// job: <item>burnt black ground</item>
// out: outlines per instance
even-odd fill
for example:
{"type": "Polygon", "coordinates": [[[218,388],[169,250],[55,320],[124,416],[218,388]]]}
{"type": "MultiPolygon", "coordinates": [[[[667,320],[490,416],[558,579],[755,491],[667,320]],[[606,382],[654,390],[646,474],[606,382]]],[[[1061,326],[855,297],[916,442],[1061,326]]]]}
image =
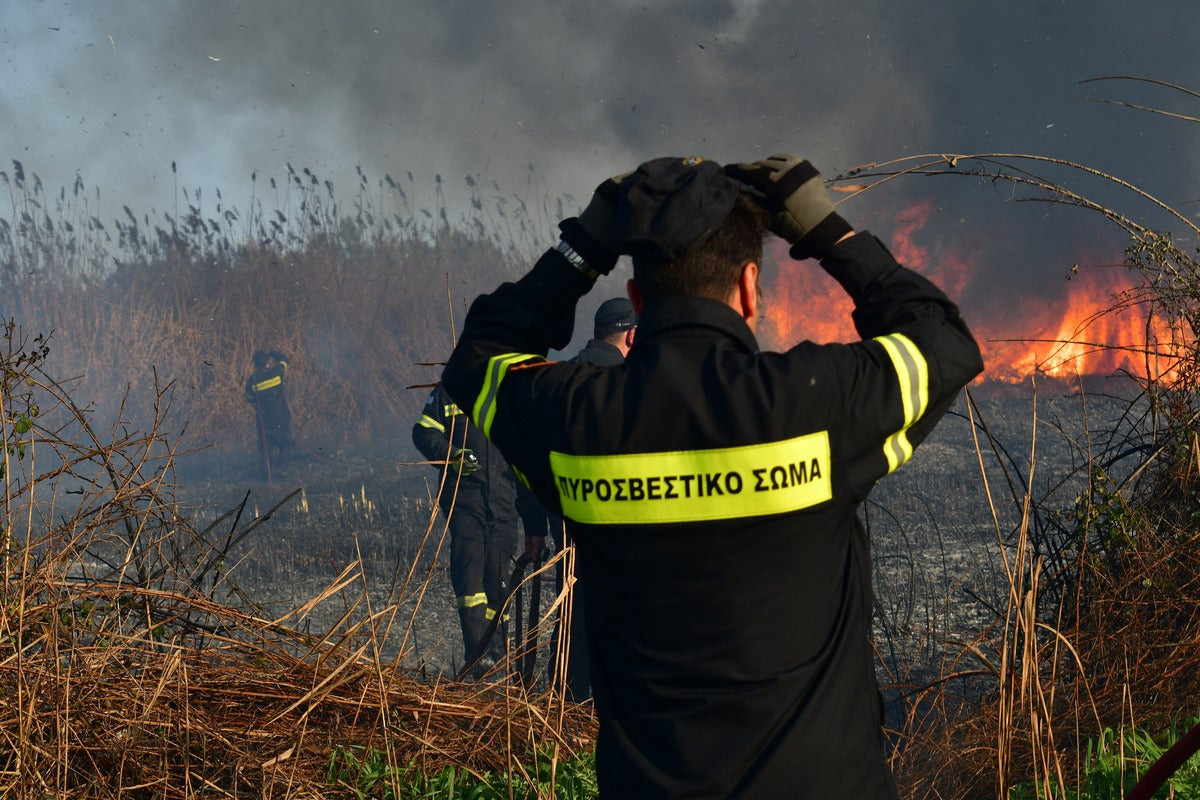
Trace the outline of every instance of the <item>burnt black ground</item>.
{"type": "MultiPolygon", "coordinates": [[[[269,616],[281,617],[320,594],[353,564],[355,579],[300,619],[288,618],[288,624],[320,633],[349,612],[350,619],[383,612],[374,646],[382,656],[431,673],[454,674],[461,666],[461,647],[447,568],[449,549],[442,516],[432,511],[429,482],[437,477],[398,435],[396,448],[379,453],[300,461],[276,469],[270,484],[256,479],[253,461],[244,453],[205,452],[181,459],[178,498],[200,527],[246,500],[242,523],[264,513],[294,490],[298,493],[230,553],[229,583],[218,589],[217,599],[237,605],[247,596],[269,616]],[[234,582],[244,594],[229,591],[234,582]]],[[[1089,428],[1103,431],[1124,403],[1090,395],[1085,402],[1064,385],[1039,389],[1036,406],[1029,386],[973,388],[978,411],[975,421],[982,440],[985,427],[1003,446],[999,457],[984,438],[982,457],[977,453],[965,400],[961,399],[908,465],[881,481],[864,510],[872,535],[876,580],[876,643],[890,668],[918,675],[935,670],[949,640],[972,640],[1004,609],[1007,587],[1003,560],[1020,520],[1020,497],[1030,484],[1035,498],[1066,506],[1081,489],[1079,443],[1089,428]]],[[[219,542],[228,534],[219,527],[208,537],[219,542]]]]}

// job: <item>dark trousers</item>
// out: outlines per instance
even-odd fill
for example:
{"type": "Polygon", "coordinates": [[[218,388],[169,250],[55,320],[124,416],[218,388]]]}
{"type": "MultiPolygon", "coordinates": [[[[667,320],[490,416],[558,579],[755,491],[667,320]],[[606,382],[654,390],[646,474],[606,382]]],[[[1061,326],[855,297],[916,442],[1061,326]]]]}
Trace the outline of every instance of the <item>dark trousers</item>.
{"type": "Polygon", "coordinates": [[[290,427],[286,421],[268,420],[260,416],[256,420],[256,431],[259,460],[259,471],[261,480],[269,480],[274,470],[284,465],[292,457],[294,444],[290,432],[290,427]]]}
{"type": "MultiPolygon", "coordinates": [[[[459,503],[449,514],[451,542],[450,577],[456,597],[464,647],[464,659],[469,659],[475,654],[504,598],[502,566],[511,556],[516,532],[516,517],[497,518],[459,503]]],[[[503,653],[506,627],[502,625],[488,643],[486,652],[497,660],[503,653]]]]}

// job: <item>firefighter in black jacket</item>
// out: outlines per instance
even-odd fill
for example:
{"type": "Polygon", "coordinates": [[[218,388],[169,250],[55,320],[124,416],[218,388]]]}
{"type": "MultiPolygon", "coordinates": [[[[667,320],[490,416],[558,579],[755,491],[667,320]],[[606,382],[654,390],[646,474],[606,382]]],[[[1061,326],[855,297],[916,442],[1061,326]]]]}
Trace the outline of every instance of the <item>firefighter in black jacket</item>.
{"type": "Polygon", "coordinates": [[[872,599],[868,538],[856,512],[877,480],[903,464],[982,365],[979,350],[954,304],[928,280],[899,265],[875,236],[853,230],[837,213],[815,169],[805,159],[779,156],[749,164],[721,166],[699,159],[655,158],[628,176],[603,182],[579,217],[563,221],[561,241],[523,277],[475,300],[442,380],[550,509],[572,520],[591,656],[593,692],[599,723],[596,763],[603,797],[896,798],[882,748],[881,711],[870,642],[872,599]],[[794,259],[814,258],[851,295],[859,343],[825,345],[803,342],[784,352],[762,352],[753,335],[760,309],[759,277],[764,229],[789,241],[794,259]],[[636,341],[624,364],[606,369],[544,360],[570,338],[576,303],[623,253],[635,266],[628,290],[640,317],[636,341]]]}
{"type": "Polygon", "coordinates": [[[614,366],[622,364],[636,337],[637,315],[630,301],[622,296],[605,300],[597,309],[593,318],[593,338],[588,341],[583,349],[570,360],[574,363],[584,363],[600,366],[614,366]]]}
{"type": "Polygon", "coordinates": [[[473,671],[476,676],[485,674],[503,655],[502,633],[493,636],[489,642],[480,645],[504,599],[502,567],[514,547],[517,530],[514,482],[507,463],[499,452],[439,386],[432,391],[411,434],[418,450],[437,467],[440,488],[438,501],[449,522],[451,541],[450,577],[456,598],[463,639],[465,661],[482,654],[473,671]]]}
{"type": "Polygon", "coordinates": [[[272,468],[271,450],[276,450],[277,456],[273,466],[282,466],[294,445],[290,430],[290,412],[286,397],[285,383],[288,365],[285,357],[279,350],[256,351],[252,358],[255,370],[247,380],[245,390],[245,400],[255,408],[256,420],[256,440],[260,461],[260,469],[263,480],[270,480],[272,468]]]}
{"type": "MultiPolygon", "coordinates": [[[[593,316],[593,336],[570,361],[604,367],[622,364],[636,337],[637,315],[630,301],[623,297],[615,297],[602,302],[593,316]]],[[[569,636],[565,642],[561,641],[563,614],[556,623],[551,650],[554,660],[552,678],[556,686],[561,682],[569,699],[581,703],[591,695],[587,643],[583,630],[584,606],[581,593],[575,592],[569,616],[569,636]],[[560,648],[566,649],[565,670],[559,668],[560,648]]],[[[526,532],[526,549],[530,552],[540,552],[548,528],[557,551],[561,551],[566,543],[562,518],[547,511],[527,487],[523,484],[518,486],[517,506],[526,532]]],[[[566,583],[565,563],[560,560],[556,574],[558,594],[562,594],[566,583]]]]}
{"type": "MultiPolygon", "coordinates": [[[[618,297],[603,301],[593,316],[593,338],[571,359],[571,363],[580,363],[603,367],[619,365],[623,363],[636,338],[637,314],[628,298],[618,297]]],[[[586,607],[582,592],[577,591],[571,612],[566,657],[565,686],[569,700],[582,701],[591,695],[588,645],[584,629],[586,607]]],[[[563,525],[554,526],[558,535],[555,542],[557,548],[563,548],[563,525]]],[[[558,639],[562,628],[560,624],[555,630],[555,654],[559,652],[558,639]]],[[[565,577],[560,566],[559,589],[561,594],[565,577]]]]}

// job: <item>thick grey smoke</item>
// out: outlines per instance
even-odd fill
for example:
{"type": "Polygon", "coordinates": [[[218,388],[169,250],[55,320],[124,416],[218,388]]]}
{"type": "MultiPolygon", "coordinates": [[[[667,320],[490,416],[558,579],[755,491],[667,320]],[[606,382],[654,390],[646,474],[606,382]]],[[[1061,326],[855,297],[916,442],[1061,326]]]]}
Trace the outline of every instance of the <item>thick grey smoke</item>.
{"type": "MultiPolygon", "coordinates": [[[[283,176],[285,161],[353,190],[357,164],[373,179],[412,172],[427,185],[440,173],[454,191],[466,174],[496,181],[505,193],[571,194],[581,203],[598,180],[655,155],[699,153],[726,161],[799,150],[830,175],[864,162],[926,152],[1022,152],[1069,158],[1141,183],[1173,205],[1200,198],[1195,124],[1088,100],[1106,97],[1200,115],[1200,100],[1150,84],[1125,81],[1079,84],[1082,79],[1110,75],[1153,77],[1200,89],[1200,67],[1188,37],[1200,21],[1195,0],[1162,0],[1143,10],[1120,0],[1017,0],[1007,3],[811,0],[608,0],[601,2],[442,0],[173,0],[49,1],[5,4],[0,13],[0,46],[8,79],[0,85],[0,159],[18,158],[49,187],[71,186],[76,174],[101,191],[104,216],[116,216],[125,202],[139,211],[169,208],[176,198],[171,162],[177,162],[180,185],[223,190],[228,203],[244,203],[250,192],[249,175],[283,176]]],[[[1004,194],[960,187],[939,197],[937,225],[949,236],[977,237],[994,223],[1004,262],[1035,260],[1024,245],[1055,236],[1069,241],[1077,216],[999,213],[1004,194]]],[[[948,189],[916,179],[848,206],[847,215],[876,229],[887,228],[887,208],[948,189]]]]}

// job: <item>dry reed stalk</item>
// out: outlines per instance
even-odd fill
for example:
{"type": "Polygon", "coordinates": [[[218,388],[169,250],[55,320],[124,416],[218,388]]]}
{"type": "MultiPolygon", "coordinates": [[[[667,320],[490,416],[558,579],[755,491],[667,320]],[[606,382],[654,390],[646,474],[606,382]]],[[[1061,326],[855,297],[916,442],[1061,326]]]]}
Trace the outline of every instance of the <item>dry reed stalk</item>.
{"type": "Polygon", "coordinates": [[[372,657],[371,627],[391,612],[384,608],[357,625],[361,633],[344,638],[304,636],[271,621],[194,596],[137,587],[45,579],[10,584],[9,604],[15,604],[0,633],[0,738],[14,745],[0,761],[0,791],[20,797],[32,787],[56,795],[115,797],[140,787],[160,797],[186,797],[199,779],[227,796],[280,792],[279,774],[266,769],[290,760],[296,768],[287,773],[288,794],[323,791],[325,765],[334,746],[363,745],[385,750],[399,768],[416,762],[434,773],[448,764],[476,772],[503,772],[544,746],[566,756],[592,745],[595,723],[587,707],[565,707],[550,694],[529,694],[510,684],[457,685],[432,682],[372,657]],[[109,609],[103,622],[80,619],[84,607],[109,609]],[[152,628],[139,624],[141,607],[151,607],[152,628]],[[182,622],[203,618],[203,636],[182,622]],[[132,609],[119,620],[121,607],[132,609]]]}
{"type": "MultiPolygon", "coordinates": [[[[270,517],[291,495],[261,517],[240,525],[241,513],[218,517],[235,520],[223,547],[191,528],[166,491],[172,449],[161,441],[155,425],[149,434],[126,433],[120,423],[105,433],[93,429],[59,383],[39,375],[32,385],[49,399],[18,453],[13,424],[24,413],[10,394],[0,395],[0,431],[5,437],[5,535],[9,539],[0,625],[0,795],[18,797],[327,796],[327,766],[335,747],[363,746],[384,752],[397,773],[413,764],[432,772],[451,765],[476,773],[518,770],[542,748],[565,757],[591,746],[596,724],[588,706],[564,706],[559,698],[506,683],[463,685],[433,680],[381,657],[386,642],[409,634],[392,631],[404,591],[378,606],[371,600],[360,557],[307,603],[280,618],[213,600],[215,584],[232,582],[227,569],[210,572],[230,546],[270,517]],[[361,592],[342,617],[320,635],[305,634],[286,626],[336,596],[343,596],[356,586],[361,592]],[[59,483],[70,478],[90,486],[73,505],[62,504],[59,483]],[[39,466],[51,452],[61,456],[52,470],[39,474],[39,466]],[[82,442],[61,439],[58,431],[81,432],[82,442]],[[77,425],[55,425],[64,416],[77,425]]],[[[167,404],[155,403],[154,413],[159,420],[167,404]]],[[[428,576],[416,589],[428,590],[428,576]]]]}

